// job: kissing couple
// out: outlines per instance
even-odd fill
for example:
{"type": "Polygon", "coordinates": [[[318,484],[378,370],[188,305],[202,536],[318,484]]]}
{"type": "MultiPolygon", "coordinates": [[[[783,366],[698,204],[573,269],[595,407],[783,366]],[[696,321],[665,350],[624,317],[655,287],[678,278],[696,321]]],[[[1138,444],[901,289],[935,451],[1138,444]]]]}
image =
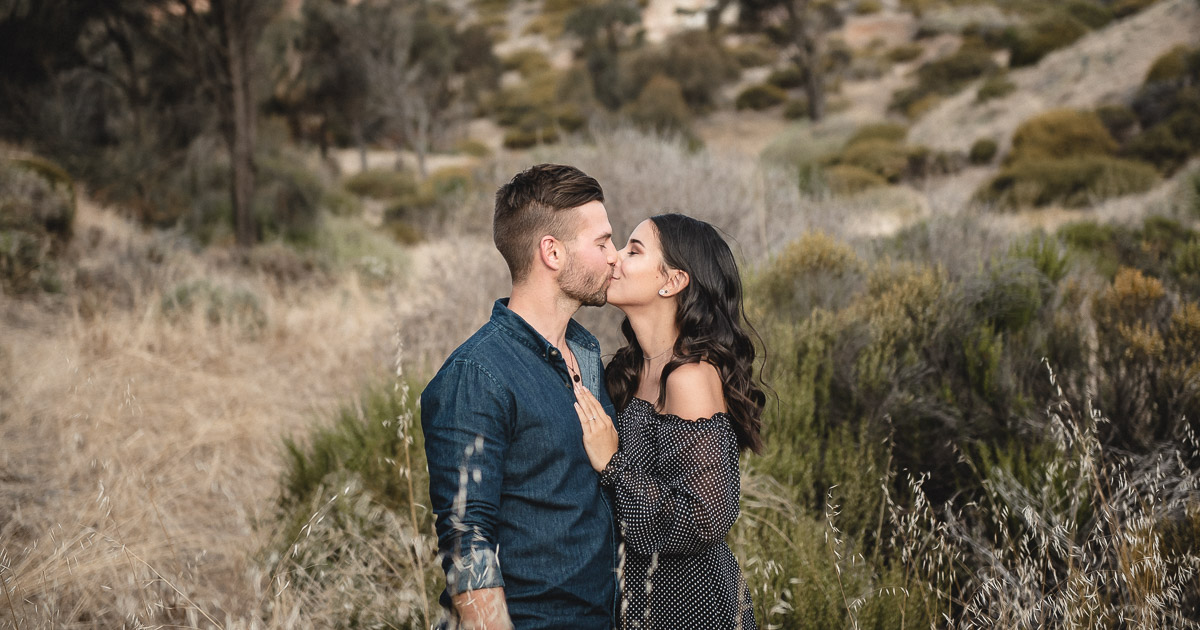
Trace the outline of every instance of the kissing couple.
{"type": "Polygon", "coordinates": [[[572,166],[544,164],[523,170],[497,191],[492,236],[513,277],[510,297],[496,301],[489,321],[451,354],[421,395],[421,412],[440,558],[446,577],[441,628],[467,630],[756,629],[749,591],[725,538],[739,514],[739,453],[761,448],[760,427],[765,398],[752,373],[755,350],[744,317],[740,276],[731,249],[711,224],[680,214],[663,214],[641,221],[621,250],[616,249],[600,183],[572,166]],[[605,367],[597,339],[571,317],[581,307],[609,303],[623,311],[624,344],[605,367]]]}

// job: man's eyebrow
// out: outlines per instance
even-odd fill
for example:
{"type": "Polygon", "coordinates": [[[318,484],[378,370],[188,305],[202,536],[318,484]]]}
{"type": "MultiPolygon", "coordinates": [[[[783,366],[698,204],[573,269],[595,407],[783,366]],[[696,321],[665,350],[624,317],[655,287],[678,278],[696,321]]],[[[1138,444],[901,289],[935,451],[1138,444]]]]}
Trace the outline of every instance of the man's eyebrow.
{"type": "Polygon", "coordinates": [[[609,240],[612,236],[612,232],[608,232],[603,234],[596,238],[596,242],[603,242],[609,240]]]}

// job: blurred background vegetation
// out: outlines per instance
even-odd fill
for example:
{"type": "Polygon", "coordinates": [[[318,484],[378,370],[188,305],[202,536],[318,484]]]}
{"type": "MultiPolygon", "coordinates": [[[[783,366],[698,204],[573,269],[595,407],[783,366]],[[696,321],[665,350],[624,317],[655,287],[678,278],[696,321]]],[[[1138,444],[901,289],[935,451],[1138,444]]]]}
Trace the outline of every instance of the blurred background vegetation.
{"type": "MultiPolygon", "coordinates": [[[[0,0],[0,490],[0,627],[429,627],[443,579],[436,561],[416,394],[448,353],[481,323],[509,280],[489,240],[494,189],[532,162],[571,162],[602,181],[617,241],[649,214],[679,210],[719,225],[737,251],[773,397],[766,419],[766,453],[743,459],[743,513],[729,539],[748,579],[761,628],[1074,627],[1186,628],[1200,626],[1200,359],[1200,3],[1195,0],[474,0],[113,0],[0,0]]],[[[610,352],[620,343],[613,308],[579,313],[610,352]]]]}

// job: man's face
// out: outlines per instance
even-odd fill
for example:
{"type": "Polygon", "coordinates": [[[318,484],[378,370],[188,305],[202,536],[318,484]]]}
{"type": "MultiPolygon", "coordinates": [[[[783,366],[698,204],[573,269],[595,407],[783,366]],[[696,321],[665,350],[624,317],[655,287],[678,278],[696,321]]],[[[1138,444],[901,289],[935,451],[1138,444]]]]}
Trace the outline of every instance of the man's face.
{"type": "Polygon", "coordinates": [[[612,230],[605,207],[598,201],[593,201],[578,207],[580,228],[575,238],[566,244],[567,260],[558,279],[560,289],[569,297],[589,306],[603,306],[606,302],[606,296],[616,259],[616,249],[612,241],[612,230]]]}

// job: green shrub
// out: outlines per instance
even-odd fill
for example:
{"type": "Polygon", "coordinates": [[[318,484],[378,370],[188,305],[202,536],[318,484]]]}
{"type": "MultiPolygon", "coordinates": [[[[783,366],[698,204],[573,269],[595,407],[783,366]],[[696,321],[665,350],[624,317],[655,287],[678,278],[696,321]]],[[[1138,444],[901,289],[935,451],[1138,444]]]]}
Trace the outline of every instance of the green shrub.
{"type": "Polygon", "coordinates": [[[1194,54],[1193,50],[1182,44],[1176,46],[1159,56],[1152,64],[1148,71],[1144,80],[1144,83],[1174,81],[1187,77],[1189,73],[1189,57],[1194,54]]]}
{"type": "Polygon", "coordinates": [[[716,92],[723,84],[740,76],[740,68],[734,59],[728,54],[703,30],[691,30],[676,34],[661,45],[644,48],[621,58],[620,72],[624,101],[633,101],[656,74],[661,74],[677,82],[681,87],[685,100],[694,112],[704,112],[714,107],[716,92]]]}
{"type": "Polygon", "coordinates": [[[1095,113],[1069,109],[1055,109],[1040,114],[1022,123],[1013,134],[1012,149],[1005,163],[1010,163],[1019,160],[1112,155],[1119,147],[1095,113]]]}
{"type": "Polygon", "coordinates": [[[795,120],[809,116],[809,104],[806,98],[791,98],[786,101],[783,108],[783,117],[789,120],[795,120]]]}
{"type": "Polygon", "coordinates": [[[56,292],[62,289],[55,262],[72,236],[76,205],[73,182],[67,174],[51,162],[36,157],[18,160],[0,160],[0,290],[17,294],[38,290],[56,292]]]}
{"type": "Polygon", "coordinates": [[[408,172],[391,170],[369,170],[350,176],[343,182],[343,186],[349,191],[359,196],[377,199],[386,199],[399,197],[414,193],[417,187],[417,183],[414,175],[408,172]]]}
{"type": "Polygon", "coordinates": [[[513,52],[501,60],[503,70],[515,70],[528,79],[551,71],[552,66],[547,56],[540,50],[533,48],[525,48],[513,52]]]}
{"type": "Polygon", "coordinates": [[[800,67],[794,64],[790,64],[784,67],[776,69],[771,72],[767,79],[767,83],[776,87],[783,89],[792,89],[801,87],[805,84],[806,74],[800,67]]]}
{"type": "Polygon", "coordinates": [[[683,96],[682,89],[676,81],[661,75],[656,75],[646,86],[636,100],[624,108],[625,113],[630,119],[641,127],[660,132],[686,132],[690,126],[691,113],[683,96]]]}
{"type": "Polygon", "coordinates": [[[1159,181],[1158,173],[1150,166],[1140,162],[1101,156],[1082,156],[1062,159],[1032,158],[1011,162],[997,175],[979,189],[975,195],[975,200],[1002,208],[1039,207],[1054,204],[1060,204],[1067,207],[1083,207],[1100,200],[1148,190],[1159,181]]]}
{"type": "Polygon", "coordinates": [[[1089,28],[1094,30],[1102,28],[1114,19],[1113,11],[1107,6],[1095,0],[1070,0],[1062,9],[1069,15],[1089,28]]]}
{"type": "Polygon", "coordinates": [[[1164,123],[1171,130],[1175,137],[1186,143],[1192,152],[1200,152],[1200,110],[1185,108],[1174,112],[1164,123]]]}
{"type": "Polygon", "coordinates": [[[823,178],[828,189],[835,195],[852,195],[875,187],[886,186],[888,182],[885,178],[871,171],[858,166],[846,164],[835,164],[824,168],[823,173],[823,178]]]}
{"type": "Polygon", "coordinates": [[[999,69],[988,50],[981,47],[963,45],[953,54],[947,57],[927,62],[917,69],[917,85],[897,91],[893,96],[889,108],[907,113],[910,118],[915,118],[930,105],[929,98],[953,94],[970,82],[982,76],[995,72],[999,69]],[[916,106],[924,101],[923,106],[920,110],[916,106]]]}
{"type": "Polygon", "coordinates": [[[990,138],[980,138],[973,143],[970,149],[968,156],[969,161],[973,164],[980,165],[990,163],[994,158],[998,150],[998,145],[996,141],[990,138]]]}
{"type": "Polygon", "coordinates": [[[892,183],[899,182],[908,170],[910,151],[908,147],[893,141],[876,138],[861,140],[847,146],[835,159],[835,163],[853,166],[866,170],[892,183]]]}
{"type": "Polygon", "coordinates": [[[744,69],[766,66],[774,62],[778,56],[777,52],[763,43],[751,41],[731,49],[729,53],[739,66],[744,69]]]}
{"type": "Polygon", "coordinates": [[[542,144],[552,144],[558,141],[558,132],[552,128],[547,128],[542,130],[530,131],[523,129],[511,129],[505,133],[503,140],[503,144],[506,148],[513,149],[527,149],[542,144]]]}
{"type": "Polygon", "coordinates": [[[886,54],[886,58],[895,63],[901,63],[911,61],[917,59],[924,51],[924,47],[917,43],[909,43],[905,44],[901,44],[889,50],[886,54]]]}
{"type": "Polygon", "coordinates": [[[1171,173],[1185,163],[1192,152],[1192,148],[1185,142],[1177,138],[1169,125],[1165,123],[1161,123],[1129,141],[1122,150],[1122,156],[1152,164],[1163,173],[1171,173]]]}
{"type": "Polygon", "coordinates": [[[1008,47],[1011,51],[1010,66],[1017,67],[1035,64],[1052,51],[1068,46],[1089,32],[1087,26],[1075,18],[1060,11],[1048,11],[1042,16],[1037,18],[1027,25],[1013,28],[1007,33],[1008,47]]]}
{"type": "Polygon", "coordinates": [[[1124,18],[1139,12],[1153,4],[1157,0],[1116,0],[1112,5],[1112,12],[1116,18],[1124,18]]]}
{"type": "Polygon", "coordinates": [[[1018,87],[1005,75],[1001,74],[990,77],[983,82],[978,89],[976,95],[976,101],[983,102],[998,98],[1002,98],[1014,92],[1018,87]]]}
{"type": "Polygon", "coordinates": [[[263,238],[279,237],[291,243],[301,245],[313,245],[320,222],[320,211],[325,197],[325,186],[312,172],[307,170],[296,156],[286,155],[269,155],[260,157],[258,161],[258,179],[256,183],[254,204],[259,231],[263,238]]]}
{"type": "Polygon", "coordinates": [[[883,8],[882,3],[878,0],[859,0],[855,5],[855,13],[862,15],[866,15],[875,14],[881,12],[883,8]]]}
{"type": "Polygon", "coordinates": [[[1121,104],[1110,104],[1098,107],[1095,112],[1112,137],[1119,142],[1123,142],[1131,137],[1138,127],[1138,119],[1136,113],[1128,106],[1121,104]]]}
{"type": "Polygon", "coordinates": [[[767,84],[758,84],[746,88],[737,96],[735,104],[738,110],[747,109],[762,110],[782,103],[788,98],[785,91],[773,85],[767,84]]]}
{"type": "Polygon", "coordinates": [[[904,140],[908,132],[907,126],[895,123],[883,122],[864,125],[858,128],[845,144],[847,148],[864,141],[871,140],[881,140],[898,144],[904,140]]]}
{"type": "Polygon", "coordinates": [[[205,280],[197,280],[180,284],[162,297],[160,309],[167,317],[177,317],[184,314],[201,313],[208,324],[215,326],[234,326],[249,334],[256,334],[266,327],[268,319],[257,295],[246,288],[226,287],[215,285],[205,280]]]}
{"type": "Polygon", "coordinates": [[[458,142],[455,147],[456,151],[475,157],[482,158],[490,157],[492,152],[488,145],[476,139],[468,138],[458,142]]]}

